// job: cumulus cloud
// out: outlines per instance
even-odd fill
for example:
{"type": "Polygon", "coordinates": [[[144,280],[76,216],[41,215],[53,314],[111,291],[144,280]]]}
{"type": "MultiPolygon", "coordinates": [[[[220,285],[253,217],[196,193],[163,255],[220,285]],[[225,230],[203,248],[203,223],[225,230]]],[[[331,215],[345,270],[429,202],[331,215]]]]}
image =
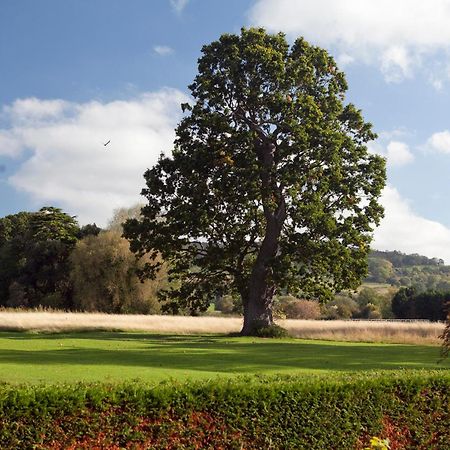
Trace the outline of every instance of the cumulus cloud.
{"type": "Polygon", "coordinates": [[[180,117],[180,103],[187,101],[185,94],[172,88],[152,93],[144,93],[133,99],[125,101],[75,103],[59,100],[51,101],[35,99],[19,100],[3,109],[3,117],[8,123],[7,127],[0,130],[0,153],[14,158],[26,149],[32,154],[8,180],[12,186],[31,195],[38,205],[56,203],[72,214],[77,214],[81,223],[94,222],[104,225],[114,209],[123,206],[127,207],[139,201],[139,194],[144,182],[142,175],[146,169],[154,164],[161,151],[170,151],[174,137],[174,128],[180,117]],[[110,139],[108,146],[102,145],[110,139]]]}
{"type": "Polygon", "coordinates": [[[314,0],[257,0],[249,14],[251,23],[262,26],[272,31],[283,31],[292,37],[303,36],[314,43],[348,55],[360,62],[378,65],[388,82],[396,82],[413,75],[414,69],[421,65],[423,57],[442,51],[450,51],[450,0],[435,0],[428,2],[421,0],[314,0]]]}
{"type": "Polygon", "coordinates": [[[0,130],[0,155],[12,157],[18,156],[21,152],[23,148],[21,144],[16,138],[16,136],[14,132],[10,130],[0,130]]]}
{"type": "Polygon", "coordinates": [[[414,212],[408,201],[403,198],[396,189],[391,186],[387,186],[384,190],[381,200],[381,202],[385,208],[385,217],[382,221],[381,225],[375,230],[374,237],[374,241],[372,247],[381,250],[397,250],[407,253],[418,253],[430,257],[442,258],[446,263],[450,263],[450,229],[437,222],[426,219],[414,212]]]}
{"type": "Polygon", "coordinates": [[[410,150],[408,145],[402,142],[396,141],[391,141],[387,146],[387,160],[391,165],[396,166],[401,166],[409,163],[413,161],[414,157],[410,150]]]}
{"type": "Polygon", "coordinates": [[[445,130],[445,131],[435,133],[429,138],[427,142],[426,147],[433,151],[434,151],[446,154],[450,154],[450,131],[445,130]]]}
{"type": "Polygon", "coordinates": [[[174,53],[174,51],[171,47],[162,45],[157,45],[153,47],[153,49],[158,55],[163,56],[169,55],[174,53]]]}
{"type": "Polygon", "coordinates": [[[371,152],[379,154],[386,158],[388,166],[397,167],[406,165],[414,161],[414,156],[409,147],[406,143],[390,138],[397,136],[402,136],[403,132],[399,130],[394,130],[393,132],[381,133],[379,139],[375,142],[369,143],[368,147],[371,152]]]}
{"type": "Polygon", "coordinates": [[[34,98],[18,99],[11,105],[3,107],[3,114],[16,122],[30,122],[54,118],[60,116],[63,111],[68,109],[70,105],[69,103],[59,99],[53,100],[42,100],[32,97],[34,98]]]}

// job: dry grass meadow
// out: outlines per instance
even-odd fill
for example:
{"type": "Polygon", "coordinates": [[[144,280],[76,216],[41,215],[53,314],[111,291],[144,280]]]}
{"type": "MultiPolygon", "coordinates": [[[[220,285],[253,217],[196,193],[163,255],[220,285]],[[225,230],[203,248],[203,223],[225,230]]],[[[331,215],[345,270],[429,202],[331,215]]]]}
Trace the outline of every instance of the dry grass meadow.
{"type": "MultiPolygon", "coordinates": [[[[153,333],[174,334],[235,333],[240,331],[242,324],[242,318],[204,316],[198,317],[146,315],[119,315],[96,313],[74,313],[43,311],[24,311],[2,310],[0,314],[0,330],[9,331],[59,332],[90,330],[141,331],[153,333]]],[[[351,321],[335,320],[331,321],[313,320],[281,320],[277,322],[289,331],[291,335],[298,338],[342,341],[365,342],[386,342],[391,343],[439,345],[443,342],[438,337],[443,333],[444,324],[421,321],[413,322],[381,321],[351,321]]]]}

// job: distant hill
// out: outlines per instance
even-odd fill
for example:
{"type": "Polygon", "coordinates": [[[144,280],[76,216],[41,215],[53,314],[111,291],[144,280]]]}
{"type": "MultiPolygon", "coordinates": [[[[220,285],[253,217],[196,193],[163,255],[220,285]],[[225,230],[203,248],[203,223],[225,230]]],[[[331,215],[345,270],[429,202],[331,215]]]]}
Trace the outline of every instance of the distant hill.
{"type": "Polygon", "coordinates": [[[440,266],[444,265],[444,260],[436,258],[429,258],[425,256],[416,253],[412,254],[405,254],[401,252],[397,251],[387,251],[371,250],[369,257],[372,258],[377,258],[384,259],[391,262],[394,267],[417,266],[419,265],[440,266]]]}
{"type": "Polygon", "coordinates": [[[445,265],[443,259],[431,258],[417,254],[407,254],[397,251],[384,251],[372,250],[369,255],[368,261],[369,269],[369,274],[365,281],[390,284],[394,286],[414,286],[420,291],[435,290],[450,291],[450,266],[445,265]]]}

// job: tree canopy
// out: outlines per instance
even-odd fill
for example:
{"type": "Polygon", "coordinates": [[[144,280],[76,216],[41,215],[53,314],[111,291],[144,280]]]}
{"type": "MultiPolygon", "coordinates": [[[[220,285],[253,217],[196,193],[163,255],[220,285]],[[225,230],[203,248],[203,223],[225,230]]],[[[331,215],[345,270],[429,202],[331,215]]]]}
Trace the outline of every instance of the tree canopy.
{"type": "MultiPolygon", "coordinates": [[[[194,103],[181,105],[186,114],[176,130],[176,138],[171,156],[161,156],[157,164],[145,173],[146,186],[142,192],[146,199],[141,218],[128,220],[123,233],[131,241],[131,249],[139,254],[149,253],[156,259],[160,254],[170,267],[171,288],[161,294],[166,309],[189,308],[193,311],[206,308],[214,292],[235,293],[241,295],[244,311],[243,334],[251,334],[255,328],[272,324],[273,295],[277,292],[286,292],[297,296],[329,299],[335,291],[356,287],[367,270],[367,256],[373,230],[384,212],[377,200],[385,183],[385,163],[382,157],[368,153],[366,143],[375,138],[371,124],[364,121],[360,111],[354,105],[343,103],[347,86],[344,74],[325,50],[311,45],[301,38],[290,47],[283,34],[268,35],[263,29],[242,29],[241,35],[225,34],[217,41],[203,47],[196,78],[189,87],[194,103]]],[[[161,265],[157,260],[147,265],[141,275],[153,278],[161,265]]]]}
{"type": "Polygon", "coordinates": [[[68,258],[78,238],[79,228],[75,218],[54,207],[43,207],[39,211],[31,213],[25,212],[7,216],[0,220],[0,298],[1,304],[11,306],[34,306],[41,305],[57,307],[70,307],[70,291],[68,258]]]}

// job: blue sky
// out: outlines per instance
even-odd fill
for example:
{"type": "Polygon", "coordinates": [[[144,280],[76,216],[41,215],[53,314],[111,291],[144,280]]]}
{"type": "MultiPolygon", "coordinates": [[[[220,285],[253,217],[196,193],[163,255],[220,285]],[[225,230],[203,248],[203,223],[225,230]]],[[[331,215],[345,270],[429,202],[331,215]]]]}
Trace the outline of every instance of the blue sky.
{"type": "Polygon", "coordinates": [[[346,73],[349,86],[347,99],[358,106],[380,136],[369,148],[388,157],[388,184],[382,198],[387,213],[382,225],[375,231],[375,248],[421,253],[450,260],[450,88],[450,0],[364,0],[129,0],[0,0],[0,217],[23,210],[35,210],[44,205],[55,205],[78,217],[80,223],[94,222],[105,225],[115,209],[138,202],[145,169],[153,164],[161,151],[170,151],[174,127],[181,116],[179,104],[187,99],[187,86],[196,75],[196,63],[202,45],[216,39],[224,32],[238,33],[242,26],[263,26],[272,32],[284,31],[291,42],[299,36],[328,49],[346,73]],[[112,139],[107,148],[101,144],[112,139]]]}

